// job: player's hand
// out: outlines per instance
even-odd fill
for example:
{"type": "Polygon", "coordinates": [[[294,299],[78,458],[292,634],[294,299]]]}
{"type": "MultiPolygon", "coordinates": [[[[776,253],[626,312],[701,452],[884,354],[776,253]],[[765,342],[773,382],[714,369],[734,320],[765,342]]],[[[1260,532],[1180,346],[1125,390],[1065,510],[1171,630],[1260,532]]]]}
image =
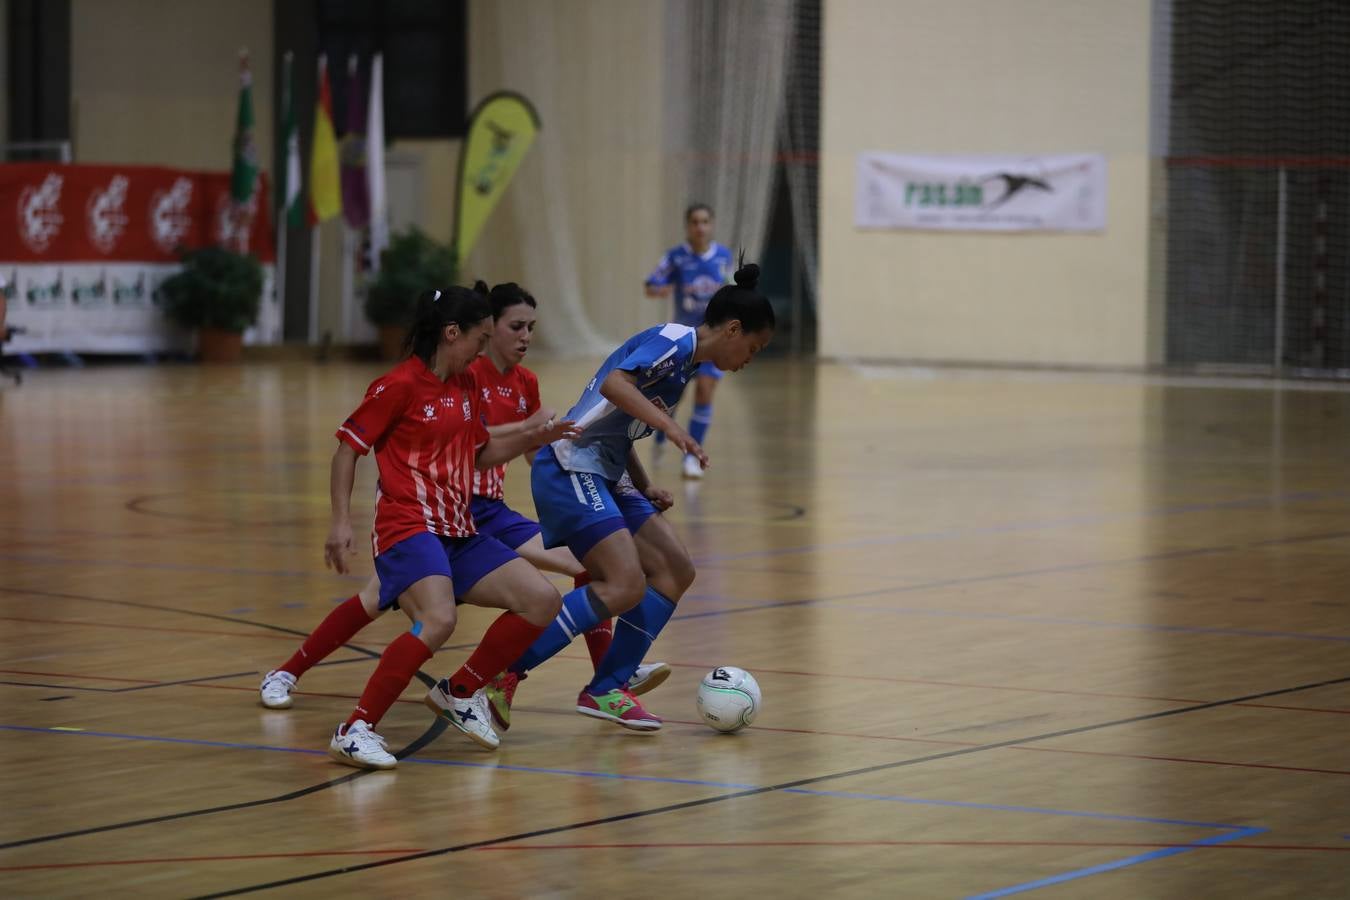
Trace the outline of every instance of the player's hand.
{"type": "Polygon", "coordinates": [[[680,426],[676,425],[665,432],[668,440],[686,454],[692,455],[697,458],[702,468],[706,469],[709,465],[709,459],[700,444],[696,441],[680,426]]]}
{"type": "Polygon", "coordinates": [[[672,493],[664,489],[657,487],[650,487],[643,492],[645,497],[660,511],[664,512],[672,507],[674,503],[674,498],[672,493]]]}
{"type": "Polygon", "coordinates": [[[650,285],[646,286],[646,293],[648,297],[656,299],[670,298],[673,294],[673,285],[668,284],[666,285],[650,285]]]}
{"type": "Polygon", "coordinates": [[[522,422],[526,429],[532,429],[548,421],[556,418],[556,413],[551,407],[542,407],[537,410],[522,422]]]}
{"type": "Polygon", "coordinates": [[[532,442],[540,445],[548,444],[561,439],[574,439],[582,435],[582,431],[577,428],[574,420],[560,420],[556,421],[551,417],[534,428],[532,442]]]}
{"type": "Polygon", "coordinates": [[[326,541],[324,554],[326,567],[334,569],[340,574],[346,575],[349,570],[347,558],[355,554],[353,546],[353,536],[350,522],[342,521],[333,523],[326,541]]]}

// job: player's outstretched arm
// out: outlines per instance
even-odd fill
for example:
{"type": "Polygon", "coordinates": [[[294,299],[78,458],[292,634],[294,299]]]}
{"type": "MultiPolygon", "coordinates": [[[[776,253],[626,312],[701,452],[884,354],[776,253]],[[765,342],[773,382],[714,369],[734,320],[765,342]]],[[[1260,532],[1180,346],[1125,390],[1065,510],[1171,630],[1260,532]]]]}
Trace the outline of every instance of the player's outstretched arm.
{"type": "Polygon", "coordinates": [[[675,420],[645,397],[637,386],[636,377],[633,373],[614,368],[606,377],[600,388],[600,394],[624,412],[654,428],[665,433],[670,442],[684,452],[695,456],[705,469],[708,465],[708,457],[701,447],[675,420]]]}
{"type": "MultiPolygon", "coordinates": [[[[575,426],[575,422],[571,420],[556,421],[552,417],[527,427],[501,426],[513,430],[505,434],[495,434],[489,429],[489,440],[479,449],[475,462],[476,469],[484,470],[503,464],[532,448],[561,439],[572,439],[580,436],[581,432],[575,426]]],[[[528,421],[517,425],[526,426],[528,421]]]]}

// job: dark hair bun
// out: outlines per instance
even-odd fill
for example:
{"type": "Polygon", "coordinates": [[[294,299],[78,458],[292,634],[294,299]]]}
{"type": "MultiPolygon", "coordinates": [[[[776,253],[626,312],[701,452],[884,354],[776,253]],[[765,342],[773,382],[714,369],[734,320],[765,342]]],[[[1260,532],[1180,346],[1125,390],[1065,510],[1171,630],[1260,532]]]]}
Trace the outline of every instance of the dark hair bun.
{"type": "Polygon", "coordinates": [[[490,292],[487,283],[481,279],[475,281],[473,287],[474,292],[484,296],[488,296],[490,292]]]}
{"type": "Polygon", "coordinates": [[[760,274],[759,266],[752,263],[742,267],[735,272],[734,279],[737,286],[750,290],[755,290],[760,274]]]}

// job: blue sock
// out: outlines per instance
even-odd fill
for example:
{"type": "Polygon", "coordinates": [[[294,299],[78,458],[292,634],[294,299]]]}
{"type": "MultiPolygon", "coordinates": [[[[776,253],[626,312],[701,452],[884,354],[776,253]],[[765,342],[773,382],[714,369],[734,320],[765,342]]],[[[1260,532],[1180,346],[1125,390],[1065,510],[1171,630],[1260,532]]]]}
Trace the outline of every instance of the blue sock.
{"type": "Polygon", "coordinates": [[[676,604],[648,585],[643,598],[637,606],[617,618],[614,623],[614,637],[610,648],[587,689],[592,694],[603,694],[627,684],[652,644],[675,610],[676,604]]]}
{"type": "Polygon", "coordinates": [[[696,404],[693,409],[690,420],[689,429],[690,436],[702,446],[711,422],[713,408],[711,404],[696,404]]]}
{"type": "Polygon", "coordinates": [[[661,431],[657,430],[654,434],[654,439],[657,444],[664,444],[667,439],[665,433],[661,431]]]}
{"type": "Polygon", "coordinates": [[[508,670],[518,674],[523,673],[536,667],[562,650],[578,635],[594,627],[610,615],[603,604],[588,585],[574,590],[564,596],[559,614],[523,655],[508,670]]]}

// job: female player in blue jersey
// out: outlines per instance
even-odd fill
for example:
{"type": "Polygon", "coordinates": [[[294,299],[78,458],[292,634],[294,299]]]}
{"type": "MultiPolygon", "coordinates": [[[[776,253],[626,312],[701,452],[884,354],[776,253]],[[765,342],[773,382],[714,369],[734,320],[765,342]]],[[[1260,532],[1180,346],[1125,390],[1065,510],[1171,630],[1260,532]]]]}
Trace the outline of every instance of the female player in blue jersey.
{"type": "Polygon", "coordinates": [[[757,292],[758,266],[748,265],[736,272],[734,284],[725,285],[713,295],[698,327],[676,323],[655,326],[634,335],[608,357],[567,416],[581,435],[541,448],[531,471],[532,491],[546,547],[567,546],[590,574],[592,582],[565,595],[560,613],[516,664],[497,683],[497,701],[511,699],[519,676],[561,651],[576,635],[615,615],[613,644],[576,702],[578,712],[637,730],[659,730],[662,720],[646,711],[626,686],[696,574],[691,559],[670,524],[658,513],[672,505],[670,493],[651,485],[632,445],[657,430],[704,467],[709,461],[701,445],[668,414],[700,367],[708,363],[735,371],[748,364],[773,336],[776,321],[769,300],[757,292]]]}
{"type": "MultiPolygon", "coordinates": [[[[655,298],[674,297],[674,323],[696,327],[704,321],[704,313],[712,297],[727,280],[732,264],[732,256],[728,249],[712,240],[713,210],[705,204],[696,202],[685,211],[686,242],[667,251],[645,282],[646,295],[655,298]]],[[[706,361],[700,365],[695,382],[694,407],[690,417],[689,434],[701,446],[711,422],[713,394],[723,372],[714,362],[706,361]]],[[[684,477],[694,479],[703,477],[703,467],[695,456],[686,454],[683,464],[684,477]]],[[[665,438],[664,432],[658,430],[656,437],[658,450],[665,438]]]]}

